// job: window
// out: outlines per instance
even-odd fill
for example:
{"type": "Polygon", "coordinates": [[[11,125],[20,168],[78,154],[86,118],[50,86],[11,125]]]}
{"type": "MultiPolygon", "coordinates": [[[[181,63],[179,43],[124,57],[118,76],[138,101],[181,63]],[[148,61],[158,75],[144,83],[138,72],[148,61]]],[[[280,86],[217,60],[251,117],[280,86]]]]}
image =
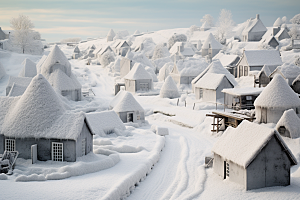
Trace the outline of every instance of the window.
{"type": "Polygon", "coordinates": [[[229,164],[230,163],[226,162],[226,177],[229,177],[229,164]]]}
{"type": "Polygon", "coordinates": [[[148,83],[140,83],[140,90],[144,91],[148,91],[149,90],[148,83]]]}
{"type": "Polygon", "coordinates": [[[5,139],[5,150],[8,151],[15,151],[15,140],[13,139],[5,139]]]}
{"type": "Polygon", "coordinates": [[[252,96],[246,96],[246,100],[252,100],[252,96]]]}
{"type": "Polygon", "coordinates": [[[59,161],[63,162],[63,143],[52,142],[52,160],[55,161],[59,161]]]}
{"type": "Polygon", "coordinates": [[[200,88],[199,93],[199,99],[203,98],[203,90],[204,89],[200,88]]]}
{"type": "Polygon", "coordinates": [[[248,76],[248,66],[244,66],[244,76],[248,76]]]}
{"type": "Polygon", "coordinates": [[[82,142],[82,156],[86,155],[86,150],[85,152],[86,146],[86,139],[83,139],[82,142]]]}
{"type": "Polygon", "coordinates": [[[140,115],[137,115],[137,120],[140,120],[140,115]]]}
{"type": "Polygon", "coordinates": [[[243,76],[243,66],[239,66],[239,77],[243,76]]]}

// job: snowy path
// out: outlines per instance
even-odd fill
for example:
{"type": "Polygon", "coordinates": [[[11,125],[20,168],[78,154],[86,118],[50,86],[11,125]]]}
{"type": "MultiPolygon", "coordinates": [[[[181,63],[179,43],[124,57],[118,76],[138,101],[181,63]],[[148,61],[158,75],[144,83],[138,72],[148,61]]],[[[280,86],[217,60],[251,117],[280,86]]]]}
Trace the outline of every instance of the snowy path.
{"type": "Polygon", "coordinates": [[[166,142],[159,162],[154,167],[154,168],[145,181],[140,184],[129,198],[130,199],[190,199],[197,198],[202,191],[206,178],[206,173],[203,165],[205,155],[209,152],[213,143],[211,138],[205,137],[205,136],[190,129],[181,127],[168,122],[163,122],[159,119],[151,120],[151,115],[148,120],[150,124],[167,127],[169,128],[170,135],[166,137],[166,142]]]}

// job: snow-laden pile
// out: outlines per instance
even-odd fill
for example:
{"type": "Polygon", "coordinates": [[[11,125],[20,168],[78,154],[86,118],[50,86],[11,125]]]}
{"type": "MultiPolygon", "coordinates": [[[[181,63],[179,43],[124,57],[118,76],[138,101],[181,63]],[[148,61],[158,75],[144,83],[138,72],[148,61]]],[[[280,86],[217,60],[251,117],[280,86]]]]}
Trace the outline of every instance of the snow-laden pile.
{"type": "Polygon", "coordinates": [[[168,76],[165,81],[162,87],[161,88],[160,93],[160,97],[163,98],[176,98],[180,97],[180,95],[178,91],[178,89],[175,82],[174,81],[171,76],[168,76]]]}
{"type": "Polygon", "coordinates": [[[297,164],[296,159],[291,152],[276,130],[265,126],[260,125],[244,120],[237,128],[233,128],[229,127],[226,130],[217,142],[213,145],[212,152],[213,152],[223,157],[224,159],[229,160],[245,168],[252,162],[261,150],[274,135],[281,143],[286,151],[297,164]]]}
{"type": "Polygon", "coordinates": [[[20,73],[19,72],[19,77],[33,77],[37,75],[37,71],[36,64],[32,61],[30,59],[26,58],[23,62],[23,64],[22,62],[23,67],[20,73]]]}
{"type": "Polygon", "coordinates": [[[289,109],[284,112],[277,124],[276,127],[277,130],[282,126],[286,128],[289,132],[292,139],[299,138],[300,136],[300,120],[299,118],[293,109],[289,109]]]}
{"type": "Polygon", "coordinates": [[[2,64],[1,63],[0,61],[0,79],[6,75],[5,69],[4,68],[2,64]]]}
{"type": "Polygon", "coordinates": [[[284,64],[278,67],[278,71],[279,69],[282,74],[283,74],[285,78],[293,78],[297,77],[300,73],[300,67],[297,66],[293,64],[284,63],[284,64]]]}
{"type": "Polygon", "coordinates": [[[121,112],[135,111],[139,111],[144,112],[144,110],[141,106],[136,100],[130,92],[124,92],[124,95],[120,98],[118,103],[114,106],[113,110],[118,113],[121,112]]]}
{"type": "Polygon", "coordinates": [[[296,94],[286,82],[282,76],[278,74],[276,74],[272,80],[266,87],[262,92],[256,99],[254,103],[254,106],[273,108],[288,108],[299,107],[300,105],[300,100],[298,96],[296,94]]]}

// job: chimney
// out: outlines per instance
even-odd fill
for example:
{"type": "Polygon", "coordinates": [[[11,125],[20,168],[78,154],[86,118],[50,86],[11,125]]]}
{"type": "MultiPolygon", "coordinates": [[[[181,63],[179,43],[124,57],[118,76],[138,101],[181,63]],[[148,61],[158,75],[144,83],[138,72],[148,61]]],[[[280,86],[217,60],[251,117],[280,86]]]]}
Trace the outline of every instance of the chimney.
{"type": "Polygon", "coordinates": [[[256,19],[259,19],[259,14],[256,14],[256,19]]]}

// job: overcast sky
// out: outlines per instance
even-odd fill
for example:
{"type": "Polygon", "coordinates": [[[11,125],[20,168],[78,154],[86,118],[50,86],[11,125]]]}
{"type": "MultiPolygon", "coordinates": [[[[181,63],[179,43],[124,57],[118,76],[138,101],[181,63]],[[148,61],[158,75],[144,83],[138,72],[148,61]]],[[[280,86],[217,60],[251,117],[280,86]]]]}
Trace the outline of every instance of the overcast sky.
{"type": "Polygon", "coordinates": [[[121,30],[127,30],[131,33],[138,29],[140,31],[154,31],[164,29],[189,27],[193,25],[201,26],[200,19],[206,14],[211,14],[214,18],[216,23],[221,9],[231,10],[233,16],[233,20],[237,23],[241,23],[252,17],[254,18],[258,12],[265,26],[272,26],[275,20],[279,17],[285,16],[289,19],[300,13],[300,0],[253,0],[249,1],[237,0],[159,0],[146,1],[130,0],[123,1],[117,0],[27,0],[11,0],[5,1],[1,0],[0,11],[0,26],[4,30],[10,30],[10,19],[21,14],[29,16],[35,26],[35,30],[39,31],[44,39],[50,42],[59,41],[66,38],[77,37],[84,39],[88,37],[105,37],[111,27],[116,31],[121,30]]]}

